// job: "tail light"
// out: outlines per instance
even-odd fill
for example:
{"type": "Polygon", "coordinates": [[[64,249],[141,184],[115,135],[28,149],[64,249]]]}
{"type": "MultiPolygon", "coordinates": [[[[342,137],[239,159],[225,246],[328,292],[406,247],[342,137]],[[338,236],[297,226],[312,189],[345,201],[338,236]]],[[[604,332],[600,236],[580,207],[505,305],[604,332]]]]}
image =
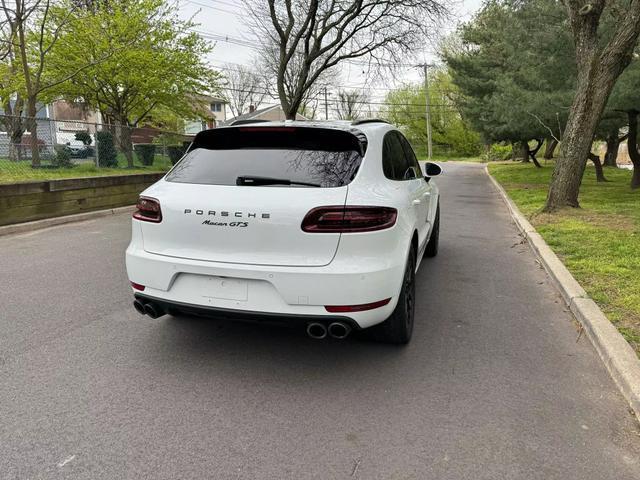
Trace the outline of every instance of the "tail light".
{"type": "Polygon", "coordinates": [[[162,219],[162,215],[159,201],[156,199],[140,196],[136,205],[136,210],[133,214],[133,218],[138,220],[156,223],[160,223],[162,219]]]}
{"type": "Polygon", "coordinates": [[[301,226],[303,231],[310,233],[345,233],[368,232],[390,228],[395,224],[397,217],[397,210],[389,207],[365,206],[327,206],[315,208],[308,212],[303,221],[301,226]]]}

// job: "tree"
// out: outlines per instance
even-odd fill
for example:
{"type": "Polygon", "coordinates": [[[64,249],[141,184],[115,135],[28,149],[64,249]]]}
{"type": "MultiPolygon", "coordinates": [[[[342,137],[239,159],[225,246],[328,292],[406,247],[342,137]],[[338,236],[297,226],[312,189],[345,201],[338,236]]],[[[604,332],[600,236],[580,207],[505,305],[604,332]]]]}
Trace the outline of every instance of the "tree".
{"type": "Polygon", "coordinates": [[[640,111],[636,110],[629,110],[627,113],[629,121],[628,148],[630,158],[633,165],[633,172],[631,182],[631,188],[634,189],[640,188],[640,153],[638,149],[638,117],[640,111]]]}
{"type": "Polygon", "coordinates": [[[451,38],[443,45],[442,56],[448,67],[454,83],[460,90],[459,107],[464,117],[481,135],[484,143],[509,142],[515,146],[523,161],[531,161],[538,166],[536,155],[544,139],[559,139],[566,119],[566,108],[573,91],[575,79],[571,65],[570,39],[563,24],[564,14],[556,0],[534,0],[527,2],[512,0],[497,0],[487,2],[472,21],[462,27],[456,37],[451,38]],[[533,149],[530,144],[532,140],[536,143],[533,149]],[[532,30],[531,25],[539,27],[532,30]]]}
{"type": "MultiPolygon", "coordinates": [[[[486,4],[471,22],[461,29],[459,42],[448,40],[442,54],[463,94],[463,110],[471,122],[482,134],[486,141],[509,141],[518,145],[523,160],[528,157],[535,161],[535,149],[531,150],[526,139],[535,139],[538,146],[544,136],[548,142],[545,158],[551,157],[553,150],[565,133],[570,105],[575,95],[578,74],[574,59],[576,54],[571,33],[566,27],[567,18],[566,9],[554,0],[531,0],[527,2],[512,0],[496,0],[486,4]],[[528,27],[533,24],[538,25],[535,30],[528,27]]],[[[621,82],[628,77],[625,88],[615,88],[603,114],[599,118],[595,132],[588,134],[588,148],[584,160],[594,161],[598,181],[606,181],[599,156],[590,152],[593,139],[607,140],[608,152],[605,158],[610,162],[617,152],[618,143],[624,138],[619,136],[620,128],[626,124],[625,110],[637,106],[640,100],[640,93],[636,86],[640,79],[636,70],[631,68],[628,75],[622,74],[621,82]]],[[[611,37],[617,25],[611,18],[602,23],[601,33],[605,39],[611,37]]]]}
{"type": "Polygon", "coordinates": [[[2,64],[3,74],[2,94],[5,111],[12,116],[4,121],[11,138],[11,144],[14,148],[21,142],[25,129],[30,132],[31,157],[33,166],[40,166],[40,155],[37,134],[37,125],[36,116],[38,103],[46,92],[71,78],[83,65],[74,65],[59,77],[51,76],[47,68],[51,54],[60,36],[73,17],[74,7],[66,4],[67,12],[63,15],[54,15],[54,11],[60,11],[60,7],[56,5],[50,0],[2,0],[2,11],[6,28],[5,38],[9,40],[2,64]]]}
{"type": "Polygon", "coordinates": [[[166,109],[180,116],[189,117],[197,116],[198,110],[192,99],[199,93],[214,93],[217,89],[218,75],[205,64],[203,59],[210,49],[201,37],[190,31],[194,23],[180,19],[175,6],[166,4],[161,0],[129,0],[120,2],[93,3],[82,22],[75,22],[60,39],[56,54],[58,68],[64,69],[66,56],[85,56],[92,66],[76,74],[59,93],[70,99],[81,98],[90,106],[99,110],[104,120],[111,125],[118,143],[127,158],[129,167],[134,166],[131,140],[131,129],[150,119],[156,111],[166,117],[166,109]]]}
{"type": "Polygon", "coordinates": [[[545,151],[543,157],[545,160],[553,159],[555,151],[559,143],[557,139],[552,137],[546,139],[545,151]]]}
{"type": "Polygon", "coordinates": [[[368,101],[368,96],[360,90],[338,90],[335,110],[338,119],[345,120],[355,120],[361,117],[364,113],[365,108],[368,101]]]}
{"type": "Polygon", "coordinates": [[[267,67],[275,77],[278,96],[287,119],[294,119],[307,94],[322,73],[349,59],[368,58],[379,63],[389,62],[397,63],[420,46],[434,20],[444,15],[446,11],[440,0],[342,0],[255,0],[248,5],[253,24],[253,31],[263,44],[261,51],[267,67]]]}
{"type": "MultiPolygon", "coordinates": [[[[464,156],[477,155],[481,149],[480,135],[471,128],[463,116],[459,107],[460,93],[457,87],[452,83],[451,78],[446,70],[440,69],[430,74],[429,93],[431,108],[430,115],[432,127],[433,142],[437,148],[446,148],[448,153],[464,156]]],[[[426,110],[424,83],[415,85],[408,85],[390,92],[387,96],[381,114],[392,123],[402,127],[410,141],[416,146],[426,145],[427,135],[425,108],[426,110]]]]}
{"type": "Polygon", "coordinates": [[[235,117],[247,112],[251,105],[256,108],[262,103],[267,95],[268,84],[265,77],[242,65],[234,64],[229,64],[226,68],[226,72],[224,78],[226,81],[224,87],[225,95],[232,114],[235,117]]]}
{"type": "MultiPolygon", "coordinates": [[[[640,61],[635,58],[620,76],[610,96],[604,113],[596,134],[607,142],[607,152],[605,156],[605,165],[616,166],[616,159],[620,143],[628,137],[628,149],[631,160],[640,158],[637,152],[637,142],[633,139],[638,137],[636,131],[637,121],[637,113],[640,109],[640,90],[637,86],[640,82],[640,61]],[[626,128],[628,133],[620,133],[626,128]]],[[[640,176],[640,169],[635,164],[631,182],[631,188],[638,188],[640,176]]]]}
{"type": "MultiPolygon", "coordinates": [[[[640,0],[630,0],[624,9],[618,10],[604,0],[593,0],[589,3],[579,0],[566,0],[565,3],[575,47],[575,61],[577,65],[577,81],[575,94],[568,118],[561,147],[561,155],[556,162],[545,207],[545,211],[551,211],[564,207],[579,207],[578,194],[587,158],[597,128],[611,92],[618,78],[632,60],[632,54],[640,32],[640,0]],[[617,22],[609,41],[602,41],[601,20],[604,12],[614,17],[617,22]]],[[[618,2],[614,6],[622,6],[618,2]]]]}
{"type": "Polygon", "coordinates": [[[26,130],[25,118],[23,117],[24,107],[24,99],[21,93],[17,82],[19,65],[15,57],[15,49],[13,45],[17,44],[15,15],[3,8],[3,18],[0,22],[0,45],[1,49],[0,54],[0,97],[4,113],[0,120],[7,134],[9,142],[9,159],[16,161],[21,160],[21,145],[23,136],[26,130]]]}

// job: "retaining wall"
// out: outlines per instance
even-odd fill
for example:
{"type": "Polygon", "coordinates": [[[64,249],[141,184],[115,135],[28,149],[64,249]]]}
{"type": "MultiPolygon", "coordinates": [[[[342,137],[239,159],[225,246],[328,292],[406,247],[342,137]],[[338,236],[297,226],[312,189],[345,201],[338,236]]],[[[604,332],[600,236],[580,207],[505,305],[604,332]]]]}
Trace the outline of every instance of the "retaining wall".
{"type": "Polygon", "coordinates": [[[140,192],[164,176],[164,172],[163,173],[141,174],[79,178],[44,181],[27,182],[5,185],[0,185],[0,225],[6,225],[60,216],[135,204],[140,192]]]}

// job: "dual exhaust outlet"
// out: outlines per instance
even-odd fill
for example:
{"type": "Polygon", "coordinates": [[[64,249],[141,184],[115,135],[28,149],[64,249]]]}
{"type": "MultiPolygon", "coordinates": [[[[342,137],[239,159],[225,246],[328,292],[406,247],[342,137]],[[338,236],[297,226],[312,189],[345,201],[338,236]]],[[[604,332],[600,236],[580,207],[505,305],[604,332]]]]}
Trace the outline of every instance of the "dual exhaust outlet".
{"type": "MultiPolygon", "coordinates": [[[[347,324],[343,322],[333,322],[326,326],[325,324],[317,322],[309,322],[306,330],[309,337],[320,340],[330,336],[336,339],[344,339],[351,333],[351,327],[347,324]]],[[[156,319],[162,316],[166,313],[160,306],[152,302],[148,302],[144,303],[138,299],[134,299],[133,304],[134,308],[142,315],[148,315],[151,319],[156,319]]]]}
{"type": "Polygon", "coordinates": [[[319,340],[323,339],[329,336],[336,339],[345,339],[351,331],[351,327],[347,324],[343,322],[336,322],[330,323],[327,327],[325,324],[317,322],[310,322],[307,326],[306,330],[309,337],[319,340]]]}
{"type": "Polygon", "coordinates": [[[144,303],[137,299],[133,303],[134,308],[142,315],[148,315],[151,319],[156,319],[164,315],[165,311],[160,307],[156,304],[150,302],[144,303]]]}

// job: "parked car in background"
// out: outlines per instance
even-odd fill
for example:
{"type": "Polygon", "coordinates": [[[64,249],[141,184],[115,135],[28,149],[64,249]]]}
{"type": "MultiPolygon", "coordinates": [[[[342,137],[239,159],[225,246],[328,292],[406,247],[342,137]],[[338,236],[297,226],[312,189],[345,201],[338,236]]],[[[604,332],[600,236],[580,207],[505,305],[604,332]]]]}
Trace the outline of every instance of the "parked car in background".
{"type": "Polygon", "coordinates": [[[82,159],[87,158],[94,155],[94,149],[92,146],[83,144],[82,142],[77,141],[73,142],[67,142],[66,146],[72,158],[78,158],[82,159]]]}

